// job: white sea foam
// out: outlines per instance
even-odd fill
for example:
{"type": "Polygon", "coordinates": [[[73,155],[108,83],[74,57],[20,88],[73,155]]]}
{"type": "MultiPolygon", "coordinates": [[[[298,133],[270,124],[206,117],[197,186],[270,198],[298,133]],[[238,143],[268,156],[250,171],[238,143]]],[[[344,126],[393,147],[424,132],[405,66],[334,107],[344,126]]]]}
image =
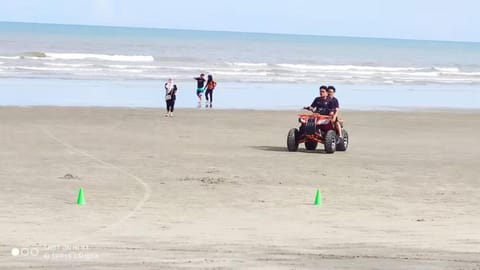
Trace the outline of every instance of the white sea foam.
{"type": "Polygon", "coordinates": [[[153,79],[165,77],[190,78],[200,72],[213,74],[218,80],[231,81],[278,82],[315,82],[348,83],[382,83],[386,84],[417,83],[455,83],[459,82],[480,83],[480,72],[476,66],[467,67],[470,72],[454,66],[426,66],[422,67],[396,66],[350,65],[330,65],[298,63],[283,63],[279,64],[258,62],[227,62],[215,65],[211,63],[207,66],[203,66],[196,63],[173,63],[155,62],[151,64],[144,64],[138,56],[119,56],[96,54],[80,54],[70,53],[57,55],[48,53],[35,52],[29,54],[28,58],[19,58],[18,65],[16,60],[12,61],[10,56],[9,60],[1,63],[2,71],[14,76],[34,75],[55,77],[62,76],[66,73],[70,74],[72,78],[89,78],[116,79],[120,78],[133,79],[149,78],[153,79]],[[104,62],[97,60],[110,59],[104,62]],[[46,61],[37,61],[42,58],[46,61]]]}
{"type": "Polygon", "coordinates": [[[459,72],[455,75],[470,76],[480,76],[480,72],[459,72]]]}
{"type": "Polygon", "coordinates": [[[214,73],[221,75],[230,75],[237,76],[240,78],[244,77],[245,76],[264,77],[268,76],[268,73],[266,72],[257,72],[239,71],[217,71],[214,73]]]}
{"type": "Polygon", "coordinates": [[[169,69],[179,70],[188,71],[194,71],[203,70],[206,68],[202,67],[195,67],[179,66],[173,66],[169,67],[164,67],[162,68],[169,69]]]}
{"type": "Polygon", "coordinates": [[[343,73],[341,74],[349,73],[359,75],[389,74],[423,76],[437,76],[441,74],[476,75],[476,72],[463,72],[457,67],[403,67],[381,66],[346,65],[322,65],[300,64],[288,64],[286,63],[269,65],[265,63],[227,63],[232,66],[229,70],[242,72],[243,71],[252,71],[254,70],[272,72],[272,73],[284,71],[296,73],[310,73],[314,72],[335,73],[343,73]]]}
{"type": "Polygon", "coordinates": [[[264,67],[269,65],[266,63],[254,63],[238,62],[232,62],[234,63],[227,62],[227,64],[234,66],[238,66],[242,67],[240,66],[253,67],[264,67]]]}
{"type": "Polygon", "coordinates": [[[127,69],[133,66],[127,65],[105,65],[110,68],[121,69],[127,69]]]}
{"type": "Polygon", "coordinates": [[[92,64],[77,64],[61,63],[44,63],[44,65],[50,66],[67,67],[86,67],[95,66],[92,64]]]}
{"type": "Polygon", "coordinates": [[[128,69],[132,68],[149,69],[155,69],[160,68],[160,66],[156,66],[142,65],[120,65],[116,64],[114,65],[105,65],[105,67],[117,69],[128,69]]]}
{"type": "Polygon", "coordinates": [[[456,67],[435,67],[432,69],[439,71],[447,73],[455,73],[460,72],[460,69],[456,67]]]}
{"type": "Polygon", "coordinates": [[[11,60],[17,60],[21,58],[20,56],[0,56],[0,59],[11,60]]]}
{"type": "Polygon", "coordinates": [[[141,69],[123,69],[122,72],[135,73],[140,73],[145,72],[141,69]]]}
{"type": "Polygon", "coordinates": [[[32,56],[31,58],[41,59],[46,58],[46,59],[61,60],[84,60],[88,59],[99,60],[109,61],[130,62],[154,62],[154,56],[132,55],[112,55],[100,54],[78,53],[52,53],[46,52],[48,53],[44,53],[45,57],[39,56],[32,56]]]}
{"type": "Polygon", "coordinates": [[[277,66],[289,69],[300,70],[308,70],[331,71],[353,71],[357,70],[372,71],[383,71],[387,72],[396,71],[416,71],[424,69],[420,67],[396,67],[374,66],[367,66],[345,65],[318,65],[296,64],[278,64],[277,66]]]}
{"type": "Polygon", "coordinates": [[[142,65],[137,65],[136,67],[144,69],[156,69],[161,67],[159,66],[143,65],[142,65]]]}
{"type": "Polygon", "coordinates": [[[22,70],[41,71],[58,71],[63,72],[68,71],[72,72],[81,71],[86,71],[90,72],[97,71],[101,71],[104,69],[98,68],[91,68],[85,69],[79,68],[75,68],[61,67],[63,68],[57,67],[51,67],[33,66],[17,66],[13,67],[9,67],[9,69],[18,70],[22,70]]]}

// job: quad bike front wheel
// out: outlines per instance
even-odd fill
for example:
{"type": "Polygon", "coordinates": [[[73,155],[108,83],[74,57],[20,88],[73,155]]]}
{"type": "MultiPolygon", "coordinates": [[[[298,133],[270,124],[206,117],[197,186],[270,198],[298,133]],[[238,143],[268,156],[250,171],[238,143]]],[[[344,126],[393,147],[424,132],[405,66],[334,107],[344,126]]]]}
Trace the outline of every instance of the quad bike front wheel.
{"type": "Polygon", "coordinates": [[[299,143],[298,142],[298,133],[299,133],[297,128],[293,128],[289,130],[287,137],[287,147],[288,151],[293,152],[297,151],[299,143]]]}
{"type": "Polygon", "coordinates": [[[341,139],[339,138],[336,146],[336,150],[339,151],[346,151],[348,147],[349,144],[349,140],[348,133],[345,129],[342,129],[342,133],[343,139],[341,139]]]}
{"type": "Polygon", "coordinates": [[[333,130],[328,130],[326,133],[325,138],[324,145],[326,153],[334,153],[336,149],[337,141],[336,143],[337,136],[336,132],[333,130]]]}

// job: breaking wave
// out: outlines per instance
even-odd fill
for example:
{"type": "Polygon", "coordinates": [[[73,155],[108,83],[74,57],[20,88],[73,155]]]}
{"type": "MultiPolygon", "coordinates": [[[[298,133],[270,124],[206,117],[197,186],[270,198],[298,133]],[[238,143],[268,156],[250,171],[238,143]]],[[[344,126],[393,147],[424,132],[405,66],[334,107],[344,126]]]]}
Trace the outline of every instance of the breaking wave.
{"type": "Polygon", "coordinates": [[[166,62],[163,57],[158,57],[138,55],[120,55],[77,53],[28,52],[21,55],[8,55],[0,56],[1,64],[0,72],[2,77],[65,77],[67,73],[70,79],[161,79],[171,77],[188,80],[201,73],[209,73],[214,75],[217,80],[227,81],[256,82],[286,82],[353,83],[409,84],[414,83],[438,83],[442,84],[455,83],[480,84],[480,65],[458,66],[385,66],[342,64],[273,63],[259,62],[236,62],[230,61],[202,62],[186,60],[181,57],[173,57],[166,62]]]}
{"type": "Polygon", "coordinates": [[[152,62],[155,60],[153,56],[135,55],[114,55],[102,54],[80,53],[64,53],[42,52],[30,52],[18,57],[25,58],[35,59],[58,60],[99,60],[106,61],[129,62],[152,62]]]}

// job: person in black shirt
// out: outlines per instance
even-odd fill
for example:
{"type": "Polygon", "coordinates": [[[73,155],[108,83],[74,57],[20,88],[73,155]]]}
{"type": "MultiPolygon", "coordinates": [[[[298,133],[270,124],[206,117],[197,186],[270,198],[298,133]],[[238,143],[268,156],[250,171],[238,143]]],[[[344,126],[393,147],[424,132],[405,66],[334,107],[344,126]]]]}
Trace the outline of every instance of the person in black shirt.
{"type": "Polygon", "coordinates": [[[315,98],[310,106],[307,106],[303,108],[313,112],[318,113],[322,115],[332,115],[333,113],[333,107],[331,102],[328,98],[327,87],[322,85],[319,90],[320,90],[320,96],[315,98]]]}
{"type": "Polygon", "coordinates": [[[167,112],[167,113],[165,116],[173,117],[173,113],[175,104],[177,88],[178,87],[174,84],[171,90],[168,91],[165,98],[166,98],[167,112]]]}
{"type": "Polygon", "coordinates": [[[334,86],[329,86],[327,87],[328,95],[328,99],[330,100],[333,110],[333,116],[332,121],[334,121],[340,138],[343,138],[342,133],[341,125],[339,119],[338,121],[339,105],[338,99],[334,96],[336,92],[336,90],[334,86]]]}
{"type": "Polygon", "coordinates": [[[197,80],[197,88],[196,92],[198,99],[198,105],[201,106],[202,99],[202,95],[205,90],[205,76],[203,73],[199,75],[201,76],[199,77],[194,77],[195,80],[197,80]]]}

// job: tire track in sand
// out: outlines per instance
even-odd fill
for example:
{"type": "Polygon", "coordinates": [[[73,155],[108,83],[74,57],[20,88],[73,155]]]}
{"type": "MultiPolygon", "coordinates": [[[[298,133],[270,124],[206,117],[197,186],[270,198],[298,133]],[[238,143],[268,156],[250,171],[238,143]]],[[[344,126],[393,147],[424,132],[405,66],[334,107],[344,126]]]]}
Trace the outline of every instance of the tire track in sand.
{"type": "Polygon", "coordinates": [[[150,199],[151,193],[151,189],[149,185],[141,178],[129,172],[122,168],[111,163],[105,161],[83,150],[76,147],[57,137],[44,127],[42,127],[42,131],[46,136],[60,144],[66,148],[71,150],[96,162],[102,164],[123,174],[133,179],[137,182],[143,187],[144,191],[143,197],[137,204],[134,209],[128,212],[128,214],[124,216],[115,222],[108,225],[90,233],[82,238],[76,239],[70,242],[74,243],[86,238],[91,235],[107,230],[115,226],[124,222],[131,217],[140,210],[141,210],[146,201],[150,199]]]}

